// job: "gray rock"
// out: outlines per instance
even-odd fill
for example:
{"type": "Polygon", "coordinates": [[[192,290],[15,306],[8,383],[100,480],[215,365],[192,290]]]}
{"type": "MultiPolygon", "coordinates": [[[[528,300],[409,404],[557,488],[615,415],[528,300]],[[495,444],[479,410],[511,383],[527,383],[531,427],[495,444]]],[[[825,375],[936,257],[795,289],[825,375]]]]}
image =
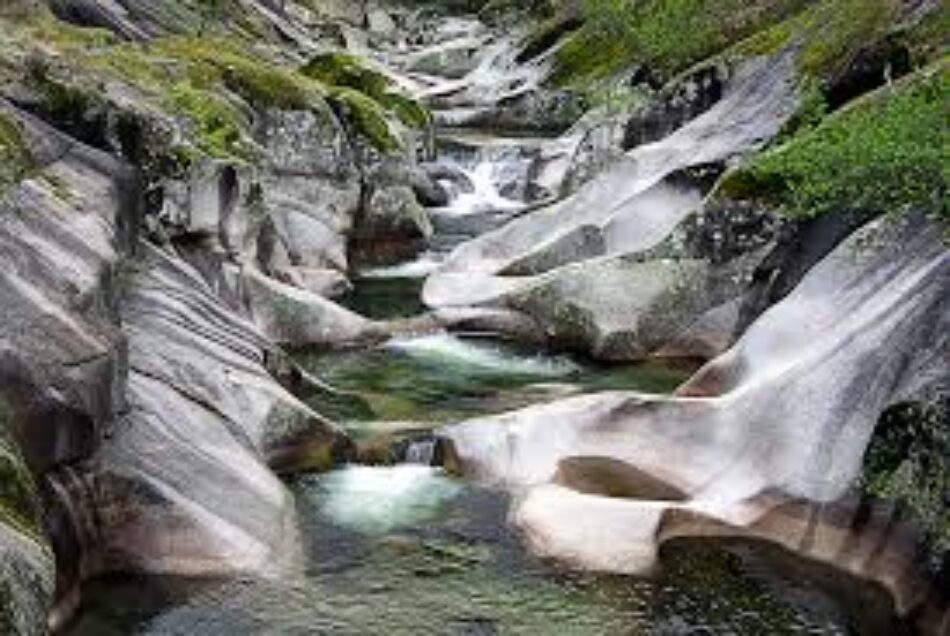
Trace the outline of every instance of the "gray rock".
{"type": "Polygon", "coordinates": [[[427,214],[418,201],[412,189],[405,186],[391,186],[374,192],[364,210],[357,229],[357,236],[362,240],[425,240],[432,236],[433,229],[427,214]]]}
{"type": "MultiPolygon", "coordinates": [[[[328,107],[319,113],[270,111],[265,115],[258,134],[264,143],[269,160],[260,177],[262,211],[273,220],[277,238],[285,249],[293,265],[305,267],[347,269],[346,240],[360,202],[360,180],[353,153],[344,130],[328,107]]],[[[260,263],[266,270],[273,263],[260,263]]]]}
{"type": "Polygon", "coordinates": [[[398,26],[388,12],[380,8],[375,8],[368,11],[366,15],[366,21],[368,30],[372,33],[388,37],[394,36],[398,26]]]}
{"type": "Polygon", "coordinates": [[[332,302],[313,293],[284,284],[253,270],[242,272],[246,291],[246,304],[252,320],[268,338],[277,343],[292,346],[319,346],[328,347],[377,341],[385,337],[386,333],[383,327],[341,307],[332,302]]]}
{"type": "MultiPolygon", "coordinates": [[[[459,246],[425,284],[422,299],[433,308],[474,306],[520,310],[542,327],[552,342],[611,359],[637,359],[658,351],[708,311],[746,295],[754,275],[777,237],[777,227],[764,212],[733,206],[727,210],[710,203],[700,212],[701,190],[689,184],[684,190],[677,175],[689,168],[727,160],[754,150],[779,131],[796,105],[793,56],[785,54],[774,59],[754,62],[737,72],[725,95],[710,109],[660,141],[633,149],[623,160],[563,201],[526,213],[498,229],[459,246]]],[[[685,354],[708,353],[708,341],[695,340],[697,350],[679,349],[685,354]]]]}
{"type": "Polygon", "coordinates": [[[292,499],[266,465],[287,469],[327,465],[347,447],[346,436],[279,386],[266,368],[274,346],[253,324],[223,305],[196,270],[156,248],[146,246],[128,279],[122,306],[123,331],[128,335],[130,373],[125,389],[130,408],[96,454],[103,500],[96,503],[115,511],[101,531],[107,567],[180,574],[269,573],[292,565],[296,548],[292,499]]]}

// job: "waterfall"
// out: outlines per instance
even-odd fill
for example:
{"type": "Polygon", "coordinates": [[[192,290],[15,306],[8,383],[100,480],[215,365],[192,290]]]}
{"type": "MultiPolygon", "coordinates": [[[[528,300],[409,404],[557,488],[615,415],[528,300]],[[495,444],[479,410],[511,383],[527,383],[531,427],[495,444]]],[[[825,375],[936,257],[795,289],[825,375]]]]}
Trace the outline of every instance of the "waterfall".
{"type": "Polygon", "coordinates": [[[436,444],[435,439],[411,440],[408,444],[405,455],[405,463],[412,464],[430,466],[434,464],[436,444]]]}

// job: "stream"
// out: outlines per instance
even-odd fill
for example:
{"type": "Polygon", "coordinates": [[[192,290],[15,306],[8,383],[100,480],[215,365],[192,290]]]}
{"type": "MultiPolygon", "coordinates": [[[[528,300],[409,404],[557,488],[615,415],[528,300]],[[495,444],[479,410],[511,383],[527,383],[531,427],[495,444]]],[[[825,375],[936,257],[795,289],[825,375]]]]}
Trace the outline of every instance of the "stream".
{"type": "MultiPolygon", "coordinates": [[[[574,572],[531,556],[506,520],[508,496],[486,486],[452,477],[429,465],[406,463],[387,466],[352,465],[321,475],[304,475],[287,482],[296,500],[303,556],[297,575],[283,579],[184,580],[179,578],[110,576],[85,585],[82,612],[69,633],[73,636],[169,636],[261,634],[444,634],[448,635],[543,634],[613,635],[620,634],[864,634],[867,624],[888,624],[875,618],[876,596],[841,589],[825,572],[794,566],[757,547],[682,541],[663,546],[661,570],[648,579],[574,572]]],[[[300,353],[299,363],[334,386],[359,395],[368,407],[360,411],[313,402],[321,411],[341,422],[358,442],[391,441],[404,435],[428,432],[445,423],[508,410],[577,393],[623,388],[656,393],[669,393],[696,368],[658,363],[612,366],[504,342],[487,334],[430,334],[399,337],[374,348],[330,353],[300,353]]],[[[502,224],[543,195],[528,187],[528,167],[539,140],[448,130],[440,134],[440,162],[460,177],[443,183],[452,196],[450,206],[431,211],[436,234],[427,251],[410,262],[358,272],[345,305],[378,320],[411,317],[425,311],[419,296],[424,279],[458,243],[502,224]]]]}
{"type": "MultiPolygon", "coordinates": [[[[651,579],[576,573],[532,557],[506,522],[507,496],[490,488],[451,477],[430,466],[407,463],[393,466],[348,466],[326,474],[303,476],[288,482],[296,500],[304,558],[297,575],[284,580],[189,580],[173,578],[112,576],[91,582],[84,588],[84,608],[70,636],[261,634],[441,634],[464,635],[519,634],[855,634],[855,603],[836,594],[821,574],[776,567],[772,556],[748,547],[685,543],[665,546],[660,573],[651,579]]],[[[333,412],[358,441],[421,432],[463,418],[502,411],[574,393],[619,388],[668,393],[694,370],[659,364],[610,366],[506,343],[485,334],[428,334],[398,338],[370,350],[299,354],[299,362],[339,388],[359,394],[369,407],[364,413],[333,412]]],[[[346,302],[352,308],[379,319],[412,316],[422,310],[419,294],[424,275],[460,237],[443,237],[440,246],[408,264],[363,272],[346,302]]],[[[455,195],[456,208],[436,212],[460,226],[482,231],[522,204],[510,199],[498,209],[506,159],[489,152],[471,170],[483,178],[478,196],[455,195]]]]}

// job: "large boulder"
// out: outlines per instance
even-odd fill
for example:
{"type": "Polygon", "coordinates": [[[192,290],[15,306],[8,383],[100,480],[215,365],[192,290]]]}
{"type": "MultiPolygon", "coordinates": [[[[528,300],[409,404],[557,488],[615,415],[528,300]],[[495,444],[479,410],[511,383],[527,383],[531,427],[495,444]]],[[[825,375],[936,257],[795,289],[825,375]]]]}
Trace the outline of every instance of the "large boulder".
{"type": "Polygon", "coordinates": [[[655,565],[659,542],[678,536],[738,536],[771,542],[879,583],[891,592],[898,613],[914,615],[937,633],[944,609],[914,570],[914,551],[892,510],[881,519],[847,501],[861,470],[863,455],[880,414],[890,405],[915,396],[947,392],[950,263],[939,226],[915,215],[878,220],[858,231],[815,266],[785,299],[762,315],[731,350],[702,369],[673,398],[620,392],[571,398],[500,416],[464,422],[443,431],[466,470],[519,493],[512,516],[536,551],[589,568],[643,573],[655,565]],[[614,489],[595,486],[606,477],[614,489]]]}
{"type": "Polygon", "coordinates": [[[129,339],[130,375],[125,389],[130,408],[96,455],[99,505],[111,512],[101,530],[105,567],[180,574],[279,573],[295,555],[294,509],[289,493],[268,469],[268,464],[282,470],[327,467],[347,451],[346,436],[283,389],[269,373],[268,364],[278,353],[253,324],[223,305],[194,269],[157,249],[145,246],[143,257],[132,267],[122,305],[123,328],[129,339]]]}
{"type": "Polygon", "coordinates": [[[265,270],[276,267],[307,267],[347,270],[346,242],[361,200],[361,184],[360,175],[346,132],[326,105],[322,110],[301,112],[270,111],[264,115],[258,134],[266,150],[267,161],[260,178],[261,203],[265,213],[271,220],[278,240],[290,263],[272,262],[260,263],[265,270]]]}
{"type": "Polygon", "coordinates": [[[268,338],[277,343],[293,347],[330,347],[373,342],[383,339],[387,333],[384,327],[311,292],[284,284],[250,268],[243,272],[243,285],[247,310],[251,319],[268,338]]]}

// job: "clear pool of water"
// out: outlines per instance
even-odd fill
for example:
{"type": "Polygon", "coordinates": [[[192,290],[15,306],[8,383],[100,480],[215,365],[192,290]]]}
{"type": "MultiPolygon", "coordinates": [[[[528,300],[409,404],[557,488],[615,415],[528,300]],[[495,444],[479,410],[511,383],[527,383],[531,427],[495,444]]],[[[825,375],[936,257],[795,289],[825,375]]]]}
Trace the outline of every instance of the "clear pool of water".
{"type": "Polygon", "coordinates": [[[85,609],[70,636],[308,635],[313,634],[366,635],[529,635],[832,634],[852,634],[846,609],[805,576],[786,577],[749,549],[686,545],[665,550],[661,572],[651,580],[570,573],[529,556],[505,521],[508,502],[502,494],[446,477],[429,467],[402,466],[394,467],[350,467],[326,475],[301,478],[290,484],[298,503],[305,556],[299,574],[275,581],[245,579],[200,582],[177,579],[111,577],[86,586],[85,609]]]}

